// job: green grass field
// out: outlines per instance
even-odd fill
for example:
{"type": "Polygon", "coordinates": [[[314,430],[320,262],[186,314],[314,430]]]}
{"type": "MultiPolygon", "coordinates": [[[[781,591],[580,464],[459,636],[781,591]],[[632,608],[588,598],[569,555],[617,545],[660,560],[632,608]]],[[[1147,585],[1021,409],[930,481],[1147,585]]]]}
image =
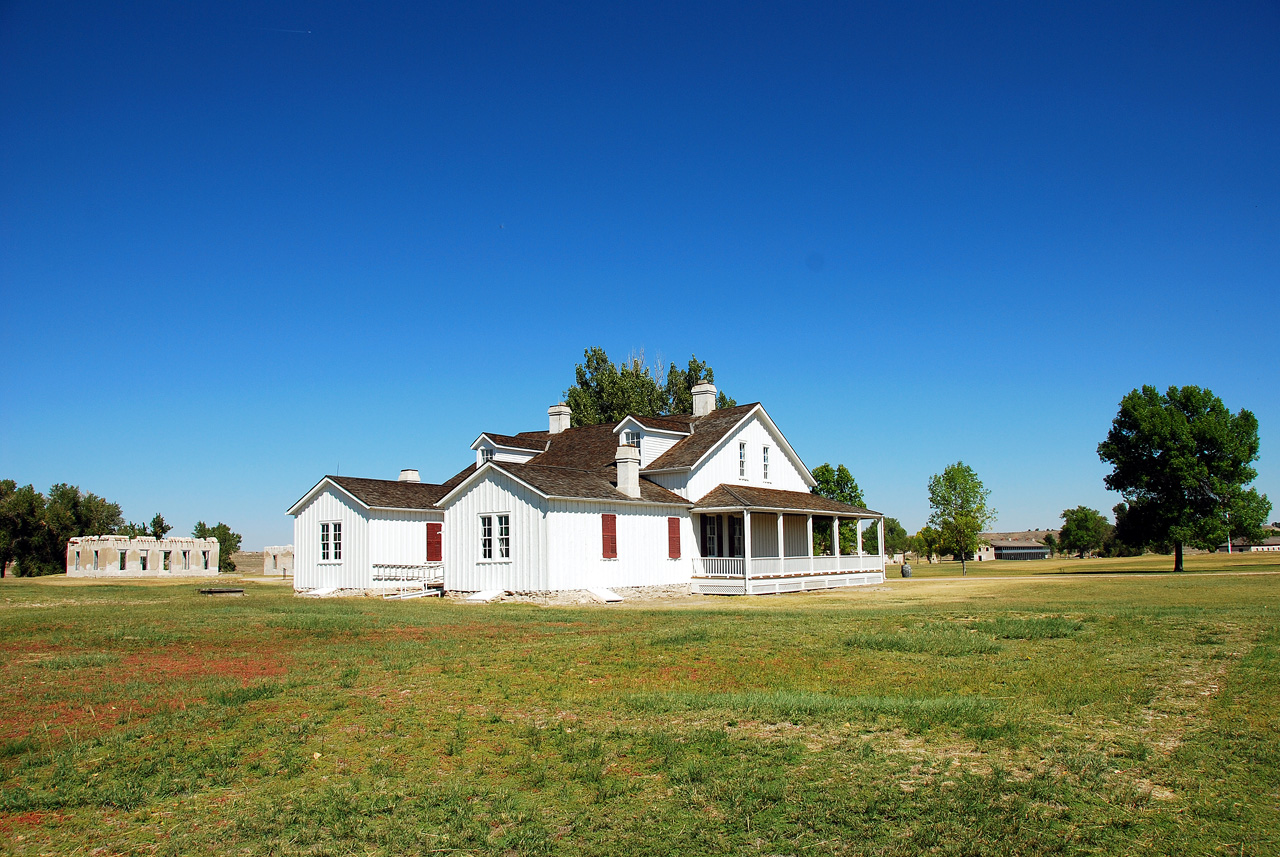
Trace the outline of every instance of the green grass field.
{"type": "Polygon", "coordinates": [[[869,588],[805,595],[576,607],[362,599],[300,600],[277,581],[249,580],[245,598],[201,597],[198,582],[97,583],[60,578],[0,581],[0,851],[18,854],[684,854],[1280,854],[1280,555],[1190,557],[1185,575],[1159,575],[1171,559],[981,563],[963,580],[957,566],[917,566],[917,577],[869,588]]]}

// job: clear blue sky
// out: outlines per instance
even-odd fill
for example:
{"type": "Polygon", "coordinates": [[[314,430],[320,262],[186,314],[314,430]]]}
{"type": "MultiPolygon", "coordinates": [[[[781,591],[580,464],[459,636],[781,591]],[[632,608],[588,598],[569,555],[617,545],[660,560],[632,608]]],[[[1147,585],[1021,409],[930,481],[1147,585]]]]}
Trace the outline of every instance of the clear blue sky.
{"type": "Polygon", "coordinates": [[[478,432],[541,429],[587,346],[681,362],[695,352],[738,401],[761,400],[808,464],[848,463],[873,507],[920,527],[929,475],[962,458],[987,482],[1003,530],[1054,525],[1067,506],[1112,507],[1096,452],[1123,394],[1142,384],[1205,386],[1262,421],[1259,487],[1280,503],[1280,287],[1280,7],[1275,4],[676,4],[10,3],[0,4],[0,287],[5,353],[0,382],[0,475],[42,488],[63,480],[115,500],[137,521],[160,511],[184,533],[198,519],[228,521],[251,549],[292,540],[286,508],[326,472],[390,478],[407,466],[438,482],[467,464],[478,432]]]}

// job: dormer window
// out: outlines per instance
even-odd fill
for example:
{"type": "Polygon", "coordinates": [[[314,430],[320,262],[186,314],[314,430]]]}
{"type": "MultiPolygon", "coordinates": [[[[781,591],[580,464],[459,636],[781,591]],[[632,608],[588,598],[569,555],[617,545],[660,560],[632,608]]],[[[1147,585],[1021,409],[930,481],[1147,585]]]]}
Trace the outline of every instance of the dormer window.
{"type": "MultiPolygon", "coordinates": [[[[624,444],[634,446],[639,450],[641,449],[641,433],[638,431],[626,431],[624,434],[624,444]]],[[[640,461],[641,465],[643,465],[643,460],[640,461]]]]}
{"type": "Polygon", "coordinates": [[[481,455],[481,459],[482,463],[488,462],[494,459],[495,450],[488,447],[484,447],[480,449],[481,455]]]}

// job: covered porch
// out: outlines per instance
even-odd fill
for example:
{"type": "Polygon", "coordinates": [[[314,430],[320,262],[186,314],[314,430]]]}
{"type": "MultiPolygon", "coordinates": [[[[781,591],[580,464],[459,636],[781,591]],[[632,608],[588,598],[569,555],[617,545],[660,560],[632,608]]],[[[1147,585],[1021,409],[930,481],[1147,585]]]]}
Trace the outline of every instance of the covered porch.
{"type": "Polygon", "coordinates": [[[885,567],[883,517],[880,513],[831,501],[816,495],[780,490],[720,485],[696,504],[692,510],[700,554],[695,559],[694,590],[704,594],[765,594],[883,583],[885,567]],[[875,526],[877,551],[871,554],[864,549],[864,533],[875,526]],[[815,551],[815,531],[822,548],[815,551]],[[841,532],[847,543],[842,545],[841,532]]]}

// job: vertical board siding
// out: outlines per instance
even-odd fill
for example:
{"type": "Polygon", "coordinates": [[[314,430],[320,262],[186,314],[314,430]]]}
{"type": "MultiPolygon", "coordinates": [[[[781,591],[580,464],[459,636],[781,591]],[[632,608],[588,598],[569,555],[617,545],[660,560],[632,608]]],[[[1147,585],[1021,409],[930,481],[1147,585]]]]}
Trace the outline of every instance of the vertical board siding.
{"type": "Polygon", "coordinates": [[[779,557],[778,550],[777,523],[776,515],[768,513],[753,513],[751,517],[751,551],[752,557],[779,557]]]}
{"type": "MultiPolygon", "coordinates": [[[[794,491],[809,492],[809,487],[801,472],[785,452],[780,438],[774,435],[757,414],[726,437],[707,460],[688,476],[688,493],[677,492],[695,502],[721,483],[747,485],[794,491]],[[747,442],[747,476],[742,480],[738,474],[738,445],[741,440],[747,442]],[[763,481],[761,470],[762,448],[765,444],[770,447],[770,481],[763,481]]],[[[659,482],[665,487],[670,487],[664,482],[659,482]]]]}
{"type": "Polygon", "coordinates": [[[330,486],[317,494],[307,506],[296,515],[294,525],[295,565],[294,590],[323,588],[356,589],[368,588],[371,584],[371,567],[368,550],[368,521],[365,511],[346,496],[330,486]],[[343,533],[341,561],[322,563],[319,558],[320,522],[341,521],[343,533]]]}
{"type": "Polygon", "coordinates": [[[374,565],[423,565],[426,561],[426,525],[428,521],[443,522],[443,512],[396,510],[374,510],[370,513],[369,526],[370,561],[374,565]]]}
{"type": "Polygon", "coordinates": [[[677,494],[685,499],[689,499],[687,490],[688,474],[681,472],[673,473],[651,474],[642,473],[641,476],[677,494]]]}
{"type": "Polygon", "coordinates": [[[666,506],[652,506],[636,503],[553,500],[547,517],[549,556],[549,589],[580,589],[595,587],[666,585],[689,582],[693,572],[692,553],[685,549],[681,558],[673,559],[668,556],[669,517],[680,517],[681,547],[696,544],[691,520],[687,512],[666,506]],[[601,556],[601,516],[605,514],[616,514],[617,558],[607,559],[601,556]]]}
{"type": "Polygon", "coordinates": [[[784,515],[784,526],[785,556],[792,557],[809,555],[811,548],[807,544],[808,535],[807,516],[797,515],[784,515]]]}
{"type": "MultiPolygon", "coordinates": [[[[542,498],[506,475],[491,471],[450,502],[445,515],[443,538],[445,588],[454,591],[508,590],[522,592],[547,590],[545,514],[542,498]],[[483,514],[509,514],[511,521],[511,556],[509,561],[485,561],[481,559],[479,517],[483,514]]],[[[497,557],[497,524],[494,520],[494,556],[497,557]]],[[[597,530],[594,548],[599,551],[599,534],[597,530]]]]}

